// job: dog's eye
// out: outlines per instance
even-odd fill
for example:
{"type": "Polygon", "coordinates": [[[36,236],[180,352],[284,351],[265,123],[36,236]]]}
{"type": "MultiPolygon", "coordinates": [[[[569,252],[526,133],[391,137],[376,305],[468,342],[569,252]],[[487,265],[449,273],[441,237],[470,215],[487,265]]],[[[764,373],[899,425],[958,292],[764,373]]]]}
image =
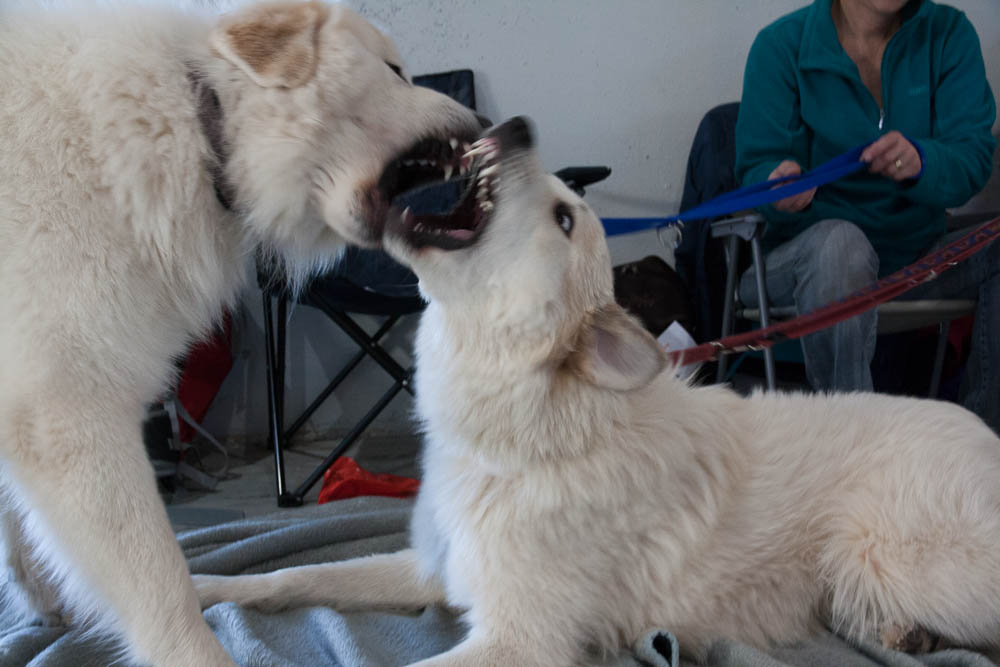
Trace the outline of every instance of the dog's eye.
{"type": "Polygon", "coordinates": [[[403,74],[400,66],[392,63],[386,62],[386,64],[398,77],[404,81],[407,81],[403,74]]]}
{"type": "Polygon", "coordinates": [[[566,204],[560,202],[554,209],[554,218],[559,227],[563,230],[565,234],[569,237],[574,225],[574,220],[569,208],[566,204]]]}

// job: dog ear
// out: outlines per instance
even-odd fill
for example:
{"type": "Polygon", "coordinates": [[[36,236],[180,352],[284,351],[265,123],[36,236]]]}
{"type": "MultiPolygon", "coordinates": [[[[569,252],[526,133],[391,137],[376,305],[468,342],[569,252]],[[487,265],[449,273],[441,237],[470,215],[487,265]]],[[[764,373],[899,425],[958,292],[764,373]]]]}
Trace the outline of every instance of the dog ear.
{"type": "Polygon", "coordinates": [[[610,304],[597,311],[579,335],[576,348],[566,362],[576,373],[594,385],[617,391],[626,391],[644,387],[664,369],[667,363],[666,353],[656,340],[617,304],[610,304]]]}
{"type": "Polygon", "coordinates": [[[223,57],[244,71],[254,82],[263,87],[280,87],[293,88],[308,82],[314,74],[318,58],[317,34],[330,12],[324,4],[318,2],[256,4],[222,19],[212,32],[211,45],[223,57]]]}

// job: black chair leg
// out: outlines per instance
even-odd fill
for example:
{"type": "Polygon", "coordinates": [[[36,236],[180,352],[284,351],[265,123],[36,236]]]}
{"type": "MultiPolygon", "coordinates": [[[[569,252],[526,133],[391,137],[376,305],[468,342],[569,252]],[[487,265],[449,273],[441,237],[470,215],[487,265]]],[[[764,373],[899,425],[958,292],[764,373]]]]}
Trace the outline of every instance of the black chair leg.
{"type": "Polygon", "coordinates": [[[269,437],[273,452],[275,464],[276,490],[279,506],[285,506],[282,501],[288,499],[289,495],[286,490],[286,480],[281,438],[281,426],[279,422],[279,406],[277,372],[277,358],[275,326],[271,296],[268,292],[263,291],[263,308],[265,335],[265,360],[268,406],[268,415],[269,437]]]}
{"type": "MultiPolygon", "coordinates": [[[[727,238],[727,269],[725,293],[724,297],[723,316],[721,335],[724,338],[732,334],[734,317],[736,280],[739,252],[739,240],[735,235],[727,238]]],[[[717,361],[716,378],[716,383],[723,383],[726,378],[728,360],[725,355],[720,355],[717,361]]]]}
{"type": "MultiPolygon", "coordinates": [[[[276,356],[275,377],[277,390],[276,395],[277,421],[279,434],[283,433],[285,421],[285,392],[286,340],[288,301],[283,294],[279,293],[277,300],[276,331],[277,331],[275,352],[276,356]]],[[[283,448],[287,442],[287,438],[281,437],[280,441],[283,448]]]]}
{"type": "MultiPolygon", "coordinates": [[[[769,326],[769,312],[770,304],[766,289],[765,263],[758,233],[751,238],[752,259],[755,267],[755,277],[759,303],[760,325],[763,330],[769,326]]],[[[769,347],[764,347],[763,352],[765,363],[765,371],[767,387],[771,391],[776,390],[776,379],[773,349],[769,347]]]]}

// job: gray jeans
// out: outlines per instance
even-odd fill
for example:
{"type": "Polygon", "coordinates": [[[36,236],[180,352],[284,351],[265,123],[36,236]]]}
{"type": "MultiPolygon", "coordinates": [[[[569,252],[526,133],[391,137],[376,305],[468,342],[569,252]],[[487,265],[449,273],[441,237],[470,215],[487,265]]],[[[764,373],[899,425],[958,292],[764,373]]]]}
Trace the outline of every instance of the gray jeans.
{"type": "MultiPolygon", "coordinates": [[[[878,279],[878,258],[863,232],[850,222],[842,220],[825,220],[815,224],[791,240],[776,248],[766,256],[766,286],[772,306],[794,306],[797,313],[806,313],[825,305],[873,282],[878,279]]],[[[995,242],[936,278],[907,292],[901,299],[969,299],[977,301],[970,356],[961,392],[963,404],[1000,434],[1000,326],[1000,242],[995,242]]],[[[872,390],[870,364],[875,350],[876,314],[871,310],[801,339],[808,380],[815,390],[872,390]]],[[[741,278],[739,287],[740,299],[747,305],[758,306],[752,267],[741,278]]],[[[933,247],[941,247],[968,233],[965,228],[944,235],[933,247]]]]}

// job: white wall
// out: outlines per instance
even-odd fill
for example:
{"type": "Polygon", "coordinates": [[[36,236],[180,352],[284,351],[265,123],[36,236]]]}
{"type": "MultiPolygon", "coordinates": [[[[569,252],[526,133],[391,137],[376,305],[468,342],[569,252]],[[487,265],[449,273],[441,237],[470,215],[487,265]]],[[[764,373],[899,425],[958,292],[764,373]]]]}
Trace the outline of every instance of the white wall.
{"type": "MultiPolygon", "coordinates": [[[[610,179],[589,189],[587,199],[602,216],[661,216],[676,212],[681,198],[687,154],[700,117],[713,105],[740,99],[745,58],[756,32],[770,21],[805,4],[805,0],[623,0],[495,1],[481,0],[354,0],[350,4],[393,35],[412,74],[467,67],[475,71],[479,110],[496,120],[522,113],[535,119],[543,161],[552,170],[571,164],[607,164],[614,170],[610,179]]],[[[258,293],[250,295],[237,365],[208,417],[207,427],[222,435],[262,435],[266,424],[263,397],[263,350],[258,293]]],[[[302,307],[293,314],[290,327],[289,412],[296,412],[354,348],[316,313],[302,307]]],[[[346,424],[341,415],[359,416],[384,385],[378,372],[364,372],[330,399],[312,426],[320,432],[346,424]]],[[[955,0],[952,4],[965,11],[979,32],[991,85],[1000,94],[1000,4],[995,0],[955,0]]],[[[655,237],[643,234],[613,241],[616,262],[641,256],[657,249],[655,237]]],[[[406,429],[409,401],[399,398],[378,425],[384,429],[406,429]]],[[[972,208],[1000,209],[1000,173],[998,169],[985,193],[971,203],[972,208]]],[[[406,335],[393,339],[397,350],[407,349],[406,335]]]]}

